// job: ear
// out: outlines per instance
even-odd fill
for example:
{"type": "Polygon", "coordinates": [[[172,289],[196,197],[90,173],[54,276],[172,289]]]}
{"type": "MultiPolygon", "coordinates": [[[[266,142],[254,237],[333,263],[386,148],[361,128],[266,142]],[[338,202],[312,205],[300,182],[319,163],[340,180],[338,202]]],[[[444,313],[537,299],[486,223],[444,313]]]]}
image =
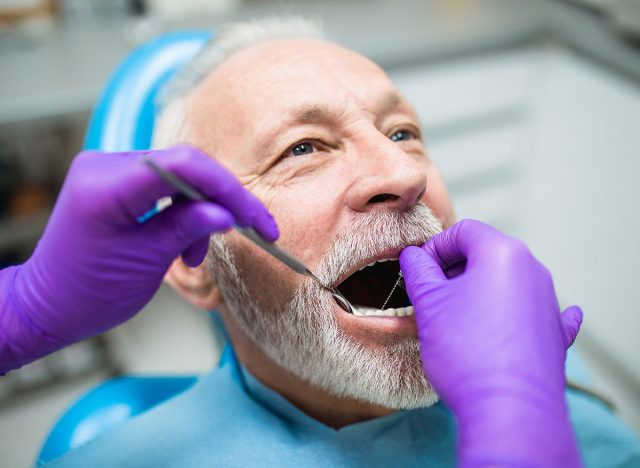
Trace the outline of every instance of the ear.
{"type": "Polygon", "coordinates": [[[173,261],[163,280],[167,283],[183,297],[200,309],[207,310],[217,309],[224,301],[211,274],[207,271],[205,262],[194,268],[190,268],[183,262],[181,256],[173,261]]]}

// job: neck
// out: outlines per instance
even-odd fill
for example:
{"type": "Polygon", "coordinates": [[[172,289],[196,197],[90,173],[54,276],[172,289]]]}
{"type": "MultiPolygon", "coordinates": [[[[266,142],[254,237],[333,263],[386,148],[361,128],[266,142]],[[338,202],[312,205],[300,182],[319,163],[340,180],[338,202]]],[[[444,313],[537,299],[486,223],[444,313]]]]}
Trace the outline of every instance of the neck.
{"type": "Polygon", "coordinates": [[[249,372],[264,385],[281,395],[292,404],[311,417],[332,428],[336,429],[359,422],[391,414],[395,410],[364,402],[351,398],[333,395],[299,378],[273,361],[250,339],[243,333],[233,320],[225,320],[227,331],[233,343],[236,356],[249,372]]]}

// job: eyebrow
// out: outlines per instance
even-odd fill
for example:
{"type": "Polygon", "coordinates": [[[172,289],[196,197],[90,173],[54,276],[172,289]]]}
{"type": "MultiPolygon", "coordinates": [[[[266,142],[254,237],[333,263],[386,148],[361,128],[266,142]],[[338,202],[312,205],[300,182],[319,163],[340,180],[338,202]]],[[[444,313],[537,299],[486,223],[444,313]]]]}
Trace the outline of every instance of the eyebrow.
{"type": "MultiPolygon", "coordinates": [[[[322,124],[329,125],[335,123],[340,117],[342,110],[326,103],[311,103],[302,105],[287,113],[287,116],[278,124],[272,127],[269,131],[262,135],[259,141],[261,146],[272,146],[277,135],[288,128],[305,125],[322,124]]],[[[404,101],[402,95],[395,89],[384,94],[375,107],[375,111],[376,115],[381,116],[391,111],[404,101]]]]}
{"type": "MultiPolygon", "coordinates": [[[[338,116],[336,110],[325,104],[308,104],[292,112],[291,116],[284,125],[307,124],[321,123],[334,120],[338,116]]],[[[376,109],[377,115],[382,115],[397,107],[402,101],[402,96],[396,91],[391,91],[384,95],[376,109]]]]}

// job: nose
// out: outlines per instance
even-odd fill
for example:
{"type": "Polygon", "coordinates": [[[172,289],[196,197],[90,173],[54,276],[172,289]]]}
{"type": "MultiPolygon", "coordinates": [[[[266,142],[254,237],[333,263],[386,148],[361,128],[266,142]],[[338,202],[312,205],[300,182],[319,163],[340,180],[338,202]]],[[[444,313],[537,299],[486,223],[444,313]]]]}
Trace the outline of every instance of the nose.
{"type": "Polygon", "coordinates": [[[400,210],[409,208],[421,200],[427,189],[427,164],[416,156],[407,153],[383,134],[378,134],[360,147],[355,169],[356,177],[347,194],[347,205],[354,211],[363,212],[379,208],[386,208],[400,210]]]}

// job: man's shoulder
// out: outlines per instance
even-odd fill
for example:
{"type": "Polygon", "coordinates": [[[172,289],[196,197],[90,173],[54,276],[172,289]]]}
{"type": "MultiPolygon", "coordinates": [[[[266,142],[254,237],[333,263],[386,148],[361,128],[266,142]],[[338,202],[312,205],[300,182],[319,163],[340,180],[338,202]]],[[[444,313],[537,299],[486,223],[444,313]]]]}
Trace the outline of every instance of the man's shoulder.
{"type": "Polygon", "coordinates": [[[95,439],[55,460],[52,466],[152,466],[159,460],[169,461],[178,454],[182,456],[195,455],[198,447],[207,446],[212,453],[218,452],[247,429],[247,419],[241,416],[254,409],[255,404],[242,390],[239,383],[234,381],[229,368],[218,368],[198,380],[190,389],[119,425],[95,439]]]}
{"type": "MultiPolygon", "coordinates": [[[[114,466],[201,465],[222,464],[233,467],[245,455],[263,453],[258,447],[269,448],[268,452],[285,454],[287,445],[294,445],[290,439],[297,439],[284,422],[262,407],[245,392],[241,383],[235,378],[229,366],[217,369],[203,377],[189,390],[126,422],[96,439],[54,461],[53,466],[114,466]]],[[[580,445],[586,467],[625,467],[640,466],[640,443],[637,437],[601,403],[592,397],[571,390],[567,394],[571,419],[580,445]]]]}

